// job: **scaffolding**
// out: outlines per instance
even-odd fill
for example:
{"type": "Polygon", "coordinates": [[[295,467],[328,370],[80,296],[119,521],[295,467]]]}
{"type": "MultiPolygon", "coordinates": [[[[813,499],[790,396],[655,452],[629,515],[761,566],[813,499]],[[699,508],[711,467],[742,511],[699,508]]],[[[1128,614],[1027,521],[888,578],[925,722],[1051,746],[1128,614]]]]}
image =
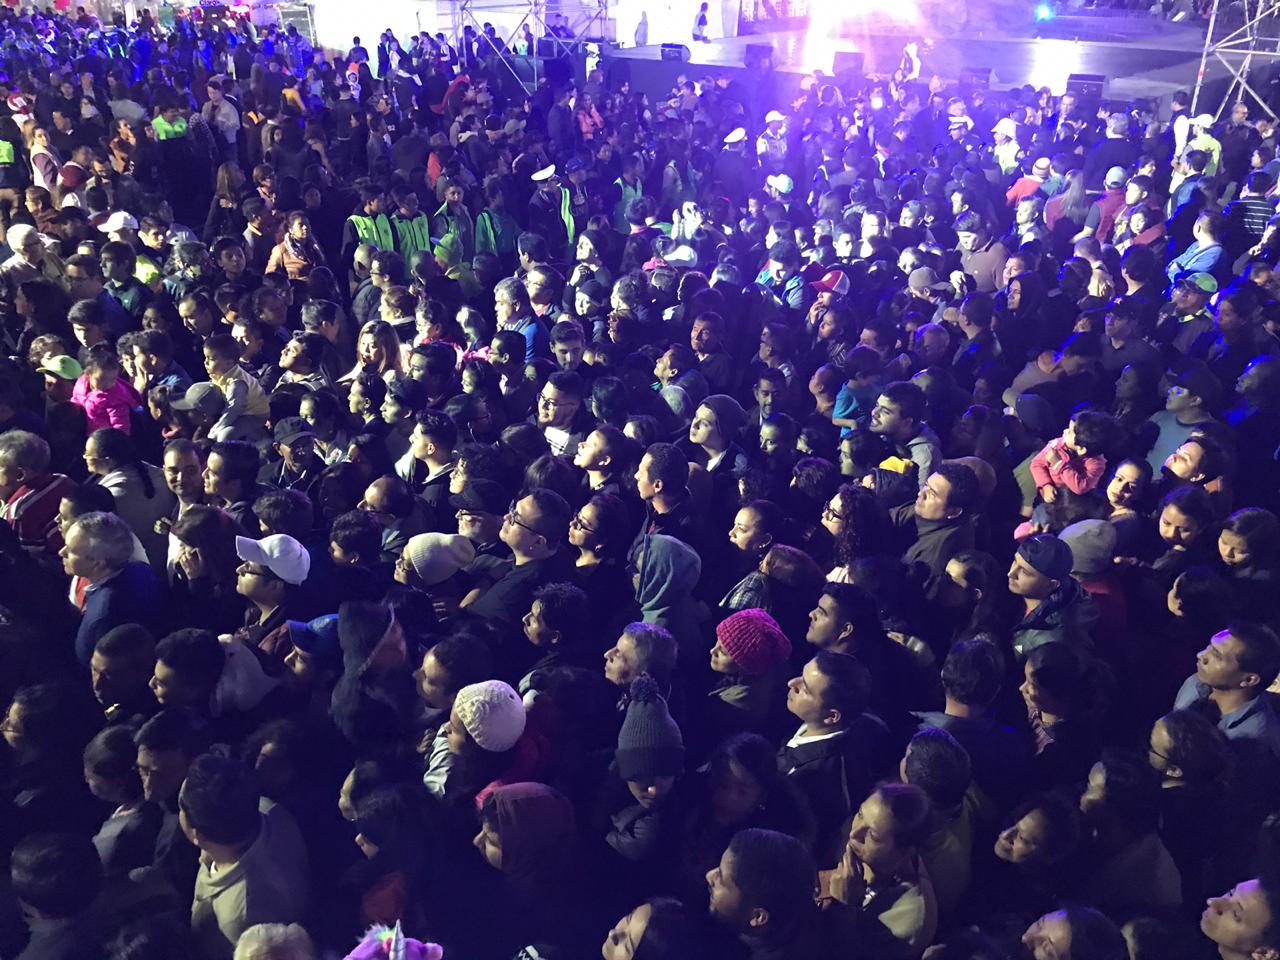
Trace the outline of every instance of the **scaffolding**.
{"type": "Polygon", "coordinates": [[[609,18],[608,0],[582,0],[573,4],[558,0],[456,0],[453,17],[454,35],[460,38],[465,27],[471,26],[477,34],[477,54],[483,59],[493,55],[483,37],[483,25],[487,22],[513,23],[508,32],[495,23],[495,33],[502,42],[503,48],[498,58],[515,79],[531,92],[536,88],[545,71],[544,61],[579,57],[584,54],[586,45],[612,39],[612,22],[609,18]],[[561,37],[552,32],[550,20],[553,15],[564,16],[570,37],[561,37]],[[535,42],[526,55],[515,53],[517,41],[523,41],[525,26],[530,28],[535,42]]]}
{"type": "Polygon", "coordinates": [[[1227,70],[1231,77],[1225,94],[1212,112],[1216,120],[1228,105],[1243,101],[1248,94],[1274,120],[1277,116],[1265,98],[1251,85],[1250,73],[1257,64],[1275,64],[1280,57],[1280,0],[1212,0],[1209,21],[1192,97],[1191,114],[1210,112],[1200,104],[1211,55],[1227,70]],[[1232,26],[1238,19],[1240,25],[1232,26]]]}

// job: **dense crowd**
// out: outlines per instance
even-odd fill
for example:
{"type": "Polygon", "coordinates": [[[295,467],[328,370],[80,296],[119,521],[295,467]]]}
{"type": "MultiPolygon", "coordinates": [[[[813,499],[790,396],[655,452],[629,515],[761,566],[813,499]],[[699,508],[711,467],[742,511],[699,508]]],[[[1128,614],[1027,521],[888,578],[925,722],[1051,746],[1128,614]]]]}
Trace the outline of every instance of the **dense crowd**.
{"type": "Polygon", "coordinates": [[[1280,880],[1273,879],[1280,777],[1280,301],[1277,127],[1237,103],[1221,123],[1174,95],[1171,114],[1027,88],[996,94],[923,79],[914,48],[892,79],[807,78],[789,102],[775,76],[682,76],[665,100],[592,72],[571,83],[565,45],[530,34],[512,45],[553,58],[533,93],[519,86],[495,32],[380,39],[328,60],[293,31],[179,19],[173,29],[4,9],[0,82],[0,505],[0,733],[0,956],[31,960],[306,960],[330,958],[689,960],[998,960],[1273,960],[1280,955],[1280,880]]]}

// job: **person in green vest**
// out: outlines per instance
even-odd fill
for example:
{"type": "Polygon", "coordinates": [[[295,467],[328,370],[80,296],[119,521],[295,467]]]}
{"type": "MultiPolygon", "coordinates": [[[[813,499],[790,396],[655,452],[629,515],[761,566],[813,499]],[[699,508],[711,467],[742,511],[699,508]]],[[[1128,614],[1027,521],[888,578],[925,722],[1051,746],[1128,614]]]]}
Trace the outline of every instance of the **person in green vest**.
{"type": "Polygon", "coordinates": [[[392,216],[391,221],[395,237],[395,248],[408,263],[416,253],[430,250],[431,244],[429,217],[421,209],[418,193],[411,187],[401,185],[393,188],[390,195],[397,208],[392,216]]]}
{"type": "Polygon", "coordinates": [[[463,186],[455,181],[446,187],[444,193],[444,202],[434,215],[432,222],[432,234],[438,238],[452,235],[458,239],[464,260],[470,261],[474,257],[475,249],[475,226],[470,212],[465,205],[465,192],[463,186]]]}
{"type": "Polygon", "coordinates": [[[529,228],[546,239],[551,257],[554,261],[565,259],[569,246],[575,241],[576,233],[571,211],[569,191],[563,187],[556,175],[556,168],[554,164],[535,172],[530,178],[538,187],[529,202],[528,213],[529,228]]]}
{"type": "Polygon", "coordinates": [[[485,206],[477,218],[475,228],[475,248],[478,253],[491,253],[498,257],[504,270],[509,273],[515,270],[518,255],[517,244],[520,228],[515,219],[508,211],[506,195],[501,178],[495,174],[485,178],[483,187],[485,206]]]}
{"type": "Polygon", "coordinates": [[[359,205],[356,211],[348,218],[344,226],[342,244],[342,261],[349,268],[352,263],[355,249],[361,243],[371,243],[380,250],[396,251],[395,236],[391,221],[386,213],[386,199],[383,190],[370,182],[358,187],[359,205]]]}
{"type": "Polygon", "coordinates": [[[613,182],[617,191],[612,218],[614,229],[624,235],[630,235],[632,227],[626,216],[627,205],[630,201],[643,195],[643,187],[640,175],[640,159],[633,154],[627,154],[622,157],[622,175],[613,182]]]}
{"type": "Polygon", "coordinates": [[[184,138],[188,132],[188,121],[182,116],[177,104],[167,103],[152,121],[151,125],[157,141],[165,141],[184,138]]]}

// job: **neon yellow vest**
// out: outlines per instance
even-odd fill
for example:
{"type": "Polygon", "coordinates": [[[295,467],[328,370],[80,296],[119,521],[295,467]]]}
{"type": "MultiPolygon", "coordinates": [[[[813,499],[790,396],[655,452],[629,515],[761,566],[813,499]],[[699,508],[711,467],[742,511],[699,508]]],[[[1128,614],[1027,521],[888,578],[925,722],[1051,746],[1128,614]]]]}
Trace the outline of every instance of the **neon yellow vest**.
{"type": "Polygon", "coordinates": [[[375,217],[370,217],[366,215],[353,215],[349,218],[356,230],[358,237],[362,243],[369,243],[374,245],[380,250],[395,250],[395,238],[391,222],[385,214],[380,214],[375,217]]]}

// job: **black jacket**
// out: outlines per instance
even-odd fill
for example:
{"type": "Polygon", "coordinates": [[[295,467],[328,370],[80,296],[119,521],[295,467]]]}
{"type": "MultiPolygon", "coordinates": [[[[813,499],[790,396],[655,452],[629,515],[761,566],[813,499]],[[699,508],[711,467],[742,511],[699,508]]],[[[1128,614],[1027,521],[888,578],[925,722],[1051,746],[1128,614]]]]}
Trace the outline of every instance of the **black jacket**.
{"type": "Polygon", "coordinates": [[[820,869],[834,868],[843,852],[849,820],[893,760],[888,728],[877,716],[865,713],[855,719],[846,730],[834,736],[809,740],[792,740],[782,747],[778,755],[780,772],[791,779],[808,800],[817,828],[815,851],[820,869]]]}

